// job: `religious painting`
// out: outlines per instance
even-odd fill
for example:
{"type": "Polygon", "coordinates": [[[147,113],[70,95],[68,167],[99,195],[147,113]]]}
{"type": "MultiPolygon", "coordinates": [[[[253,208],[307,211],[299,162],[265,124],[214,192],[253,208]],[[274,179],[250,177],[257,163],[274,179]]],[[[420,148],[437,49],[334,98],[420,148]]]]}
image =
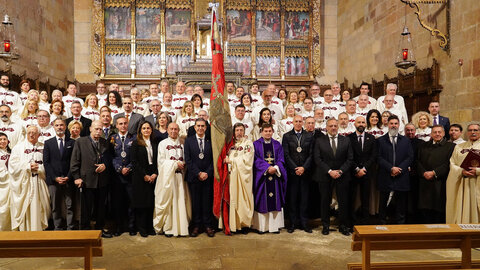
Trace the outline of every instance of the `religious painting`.
{"type": "Polygon", "coordinates": [[[137,54],[136,57],[136,73],[139,75],[157,75],[161,74],[161,55],[157,54],[137,54]]]}
{"type": "Polygon", "coordinates": [[[288,76],[308,76],[308,58],[304,57],[288,57],[286,58],[285,59],[285,75],[288,76]]]}
{"type": "Polygon", "coordinates": [[[229,41],[248,41],[251,39],[252,19],[252,15],[250,11],[246,11],[228,10],[227,13],[227,33],[229,41]]]}
{"type": "Polygon", "coordinates": [[[280,57],[257,57],[256,62],[256,70],[257,76],[268,76],[266,77],[275,76],[280,76],[280,57]]]}
{"type": "Polygon", "coordinates": [[[191,20],[191,10],[185,10],[167,9],[165,16],[166,36],[167,40],[190,40],[191,20]]]}
{"type": "Polygon", "coordinates": [[[105,35],[107,39],[129,39],[131,31],[131,21],[130,8],[120,7],[111,7],[105,9],[105,35]]]}
{"type": "Polygon", "coordinates": [[[136,11],[136,37],[140,39],[160,39],[161,23],[161,16],[160,14],[161,10],[157,8],[137,8],[136,11]]]}
{"type": "Polygon", "coordinates": [[[167,55],[166,58],[166,62],[167,74],[175,74],[175,72],[178,72],[183,71],[183,67],[187,66],[188,65],[190,60],[190,56],[182,55],[167,55]]]}
{"type": "Polygon", "coordinates": [[[129,65],[130,59],[130,55],[113,55],[107,54],[105,58],[106,66],[106,73],[110,75],[117,75],[130,74],[130,69],[129,65]]]}
{"type": "Polygon", "coordinates": [[[257,11],[256,18],[256,36],[257,40],[261,41],[265,41],[280,40],[280,31],[281,27],[280,22],[280,12],[261,11],[257,11]]]}
{"type": "Polygon", "coordinates": [[[309,14],[306,12],[286,12],[285,29],[285,38],[289,40],[308,40],[309,24],[309,14]]]}
{"type": "Polygon", "coordinates": [[[251,57],[243,56],[228,56],[228,60],[230,64],[237,72],[241,72],[245,76],[249,76],[251,73],[251,57]]]}

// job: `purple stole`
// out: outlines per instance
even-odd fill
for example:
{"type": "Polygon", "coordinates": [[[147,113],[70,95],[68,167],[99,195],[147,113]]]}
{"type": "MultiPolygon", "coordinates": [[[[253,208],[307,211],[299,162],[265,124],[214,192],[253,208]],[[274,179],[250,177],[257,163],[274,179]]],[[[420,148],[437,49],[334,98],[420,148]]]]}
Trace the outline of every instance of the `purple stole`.
{"type": "MultiPolygon", "coordinates": [[[[278,193],[275,182],[279,180],[276,174],[272,175],[268,174],[263,177],[266,184],[266,188],[267,208],[268,212],[272,211],[276,211],[277,207],[276,206],[277,199],[276,197],[278,193]]],[[[268,143],[263,142],[264,160],[272,166],[275,166],[275,155],[272,143],[268,143]]]]}

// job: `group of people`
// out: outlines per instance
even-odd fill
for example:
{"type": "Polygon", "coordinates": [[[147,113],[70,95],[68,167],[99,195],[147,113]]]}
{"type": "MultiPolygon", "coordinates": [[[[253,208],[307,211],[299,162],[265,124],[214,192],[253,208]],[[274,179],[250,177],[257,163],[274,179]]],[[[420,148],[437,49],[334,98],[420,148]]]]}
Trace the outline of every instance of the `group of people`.
{"type": "Polygon", "coordinates": [[[320,209],[323,235],[330,234],[330,220],[334,214],[340,234],[349,235],[354,224],[478,222],[479,210],[475,197],[469,198],[476,189],[476,180],[480,170],[475,167],[462,168],[462,161],[469,152],[478,151],[479,124],[469,124],[465,142],[462,138],[462,125],[450,124],[448,118],[439,115],[439,102],[430,102],[427,112],[417,112],[409,123],[403,99],[397,92],[396,84],[388,84],[385,96],[375,99],[369,96],[369,84],[361,84],[360,95],[354,98],[335,83],[320,96],[320,85],[314,84],[308,89],[287,92],[270,83],[260,95],[258,83],[246,89],[231,82],[226,83],[225,94],[230,106],[233,137],[227,141],[217,161],[213,159],[209,114],[209,102],[200,86],[187,86],[180,80],[175,86],[175,94],[171,93],[168,81],[149,85],[148,89],[140,90],[134,87],[127,96],[116,84],[97,84],[97,93],[88,95],[84,100],[78,97],[76,85],[68,84],[65,97],[58,89],[49,94],[32,89],[28,81],[21,81],[19,93],[12,91],[8,75],[0,76],[0,230],[89,229],[100,229],[104,237],[118,236],[125,232],[134,235],[197,236],[204,232],[212,238],[220,227],[227,234],[250,231],[278,233],[283,227],[290,233],[298,229],[311,233],[311,209],[320,209]],[[378,221],[370,218],[378,214],[378,221]]]}

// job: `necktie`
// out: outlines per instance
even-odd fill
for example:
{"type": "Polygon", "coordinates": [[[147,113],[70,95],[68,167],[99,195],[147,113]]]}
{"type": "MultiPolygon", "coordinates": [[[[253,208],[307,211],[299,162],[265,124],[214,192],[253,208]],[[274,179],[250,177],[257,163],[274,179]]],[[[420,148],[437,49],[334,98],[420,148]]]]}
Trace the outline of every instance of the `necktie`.
{"type": "Polygon", "coordinates": [[[358,141],[362,150],[363,150],[362,137],[362,135],[359,135],[358,137],[358,141]]]}
{"type": "Polygon", "coordinates": [[[434,125],[438,125],[437,117],[439,116],[434,116],[434,120],[433,123],[434,125]]]}
{"type": "Polygon", "coordinates": [[[300,138],[301,134],[302,133],[298,132],[296,134],[298,140],[300,138]]]}
{"type": "Polygon", "coordinates": [[[125,136],[121,136],[121,138],[122,144],[124,142],[125,138],[125,136]]]}
{"type": "Polygon", "coordinates": [[[204,148],[203,147],[203,139],[201,138],[199,138],[199,143],[200,153],[203,153],[204,148]]]}
{"type": "Polygon", "coordinates": [[[59,142],[59,147],[60,155],[63,156],[64,151],[64,147],[63,138],[59,138],[60,144],[59,142]]]}
{"type": "Polygon", "coordinates": [[[128,122],[129,120],[129,114],[126,114],[125,116],[127,120],[128,122]]]}
{"type": "Polygon", "coordinates": [[[109,128],[104,128],[105,139],[106,138],[107,138],[109,130],[109,128]]]}
{"type": "Polygon", "coordinates": [[[334,157],[336,154],[337,147],[336,146],[335,137],[331,137],[331,145],[334,157]]]}
{"type": "Polygon", "coordinates": [[[395,167],[396,157],[396,136],[392,136],[391,139],[392,144],[393,148],[393,164],[395,167]]]}
{"type": "Polygon", "coordinates": [[[79,118],[77,117],[75,117],[74,120],[79,121],[79,118]]]}

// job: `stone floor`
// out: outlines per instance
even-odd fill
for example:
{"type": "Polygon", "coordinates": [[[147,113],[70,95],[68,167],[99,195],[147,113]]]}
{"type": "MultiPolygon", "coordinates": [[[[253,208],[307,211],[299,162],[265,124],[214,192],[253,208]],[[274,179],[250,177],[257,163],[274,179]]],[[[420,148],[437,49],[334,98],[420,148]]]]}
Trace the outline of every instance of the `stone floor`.
{"type": "MultiPolygon", "coordinates": [[[[127,234],[111,239],[104,239],[104,257],[94,258],[94,267],[118,270],[126,269],[246,269],[346,269],[347,262],[361,262],[360,252],[354,252],[350,250],[351,237],[344,236],[337,232],[333,232],[327,236],[321,235],[321,227],[316,227],[311,235],[301,231],[295,231],[292,235],[283,230],[280,234],[269,234],[259,235],[253,232],[246,235],[238,234],[227,236],[219,232],[214,238],[210,238],[203,234],[196,238],[183,237],[177,238],[167,238],[163,236],[151,236],[143,239],[139,235],[132,237],[127,234]]],[[[0,259],[0,270],[13,269],[25,270],[30,269],[77,269],[83,267],[83,259],[77,258],[38,258],[16,259],[0,259]]],[[[373,252],[372,261],[418,260],[439,259],[460,259],[461,252],[454,250],[435,250],[433,251],[409,251],[373,252]]],[[[479,259],[480,252],[473,250],[473,257],[479,259]]]]}

